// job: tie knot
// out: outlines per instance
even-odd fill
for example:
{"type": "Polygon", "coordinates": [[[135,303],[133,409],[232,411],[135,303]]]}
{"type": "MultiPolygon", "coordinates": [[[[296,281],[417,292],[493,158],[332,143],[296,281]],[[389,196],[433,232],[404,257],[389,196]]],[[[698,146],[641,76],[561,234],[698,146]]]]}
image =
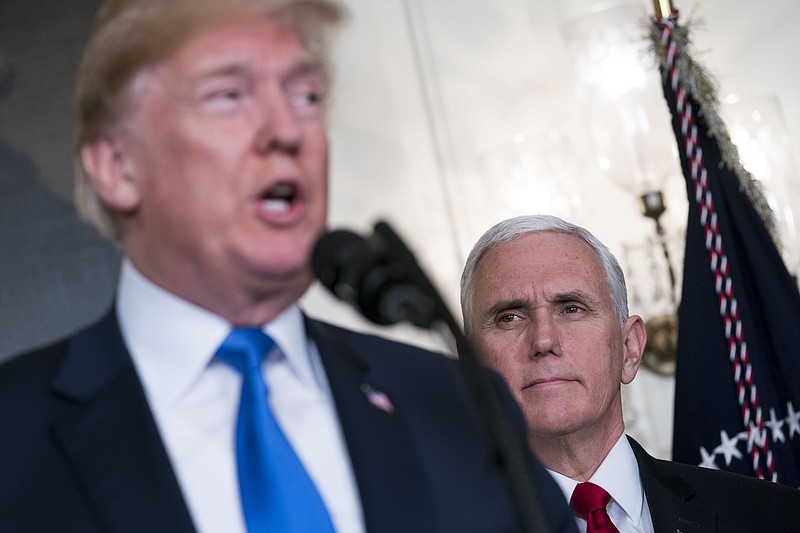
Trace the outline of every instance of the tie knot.
{"type": "Polygon", "coordinates": [[[244,375],[260,374],[260,362],[268,355],[275,345],[274,341],[267,335],[257,328],[235,328],[230,332],[216,352],[215,356],[235,368],[244,375]]]}
{"type": "Polygon", "coordinates": [[[605,511],[606,507],[611,500],[609,493],[602,488],[590,482],[584,482],[577,485],[572,495],[570,503],[578,516],[585,519],[593,512],[601,509],[605,511]]]}

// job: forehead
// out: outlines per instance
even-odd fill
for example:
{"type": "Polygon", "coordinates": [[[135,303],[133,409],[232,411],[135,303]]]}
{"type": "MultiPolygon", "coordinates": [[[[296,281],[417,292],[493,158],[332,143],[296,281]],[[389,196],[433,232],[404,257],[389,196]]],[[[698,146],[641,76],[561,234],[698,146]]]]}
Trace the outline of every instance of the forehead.
{"type": "Polygon", "coordinates": [[[600,266],[600,262],[597,252],[583,239],[574,235],[556,231],[538,231],[523,235],[512,240],[498,245],[487,251],[481,259],[480,266],[490,263],[499,266],[519,261],[545,266],[563,263],[583,263],[600,266]]]}
{"type": "Polygon", "coordinates": [[[495,292],[505,288],[517,290],[521,287],[543,287],[546,283],[558,285],[554,289],[562,290],[591,287],[595,291],[608,291],[605,276],[600,259],[596,251],[580,237],[564,233],[551,231],[530,233],[492,248],[481,259],[476,270],[478,281],[475,293],[480,293],[482,288],[495,292]]]}
{"type": "Polygon", "coordinates": [[[225,67],[229,64],[269,70],[287,68],[297,63],[318,64],[317,60],[304,43],[296,30],[274,18],[264,14],[254,14],[250,16],[237,15],[207,23],[196,30],[169,56],[155,65],[157,70],[168,70],[179,75],[201,75],[206,71],[214,71],[225,67]]]}

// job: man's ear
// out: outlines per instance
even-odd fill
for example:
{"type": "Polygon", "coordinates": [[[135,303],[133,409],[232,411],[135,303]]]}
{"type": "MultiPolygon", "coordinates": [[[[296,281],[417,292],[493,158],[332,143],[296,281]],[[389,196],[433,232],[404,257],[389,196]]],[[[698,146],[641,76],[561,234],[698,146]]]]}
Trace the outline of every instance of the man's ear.
{"type": "Polygon", "coordinates": [[[123,140],[113,134],[107,134],[83,145],[80,152],[83,166],[100,198],[113,210],[121,212],[131,212],[137,209],[141,200],[139,185],[132,171],[133,167],[128,154],[123,147],[123,140]]]}
{"type": "Polygon", "coordinates": [[[643,319],[637,315],[631,315],[624,324],[622,330],[624,351],[622,373],[621,379],[622,383],[627,384],[633,380],[640,366],[647,339],[647,333],[643,319]]]}

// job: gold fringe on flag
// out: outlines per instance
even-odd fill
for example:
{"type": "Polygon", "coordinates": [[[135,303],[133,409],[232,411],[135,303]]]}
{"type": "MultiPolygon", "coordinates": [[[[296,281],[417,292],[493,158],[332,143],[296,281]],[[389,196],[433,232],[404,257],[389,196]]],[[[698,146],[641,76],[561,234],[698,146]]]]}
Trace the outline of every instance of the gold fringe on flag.
{"type": "MultiPolygon", "coordinates": [[[[760,217],[779,251],[783,248],[775,225],[775,215],[768,203],[762,189],[762,185],[742,164],[737,147],[732,141],[719,111],[718,83],[709,71],[692,57],[693,45],[690,34],[693,29],[703,26],[703,21],[690,18],[685,25],[674,24],[673,36],[677,53],[675,63],[679,78],[687,91],[699,106],[697,116],[702,118],[707,128],[709,136],[716,139],[721,155],[721,164],[735,173],[741,185],[760,217]]],[[[662,82],[666,83],[669,70],[667,66],[667,51],[662,43],[661,30],[649,19],[646,23],[650,51],[658,61],[661,68],[662,82]]]]}

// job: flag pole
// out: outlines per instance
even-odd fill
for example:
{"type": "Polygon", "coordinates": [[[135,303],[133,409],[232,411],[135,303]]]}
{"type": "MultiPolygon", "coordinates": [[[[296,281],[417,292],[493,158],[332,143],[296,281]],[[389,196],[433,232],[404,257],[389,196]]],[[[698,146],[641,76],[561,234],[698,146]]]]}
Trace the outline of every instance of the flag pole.
{"type": "Polygon", "coordinates": [[[673,9],[671,0],[653,0],[654,11],[656,16],[660,18],[666,18],[672,13],[673,9]]]}

